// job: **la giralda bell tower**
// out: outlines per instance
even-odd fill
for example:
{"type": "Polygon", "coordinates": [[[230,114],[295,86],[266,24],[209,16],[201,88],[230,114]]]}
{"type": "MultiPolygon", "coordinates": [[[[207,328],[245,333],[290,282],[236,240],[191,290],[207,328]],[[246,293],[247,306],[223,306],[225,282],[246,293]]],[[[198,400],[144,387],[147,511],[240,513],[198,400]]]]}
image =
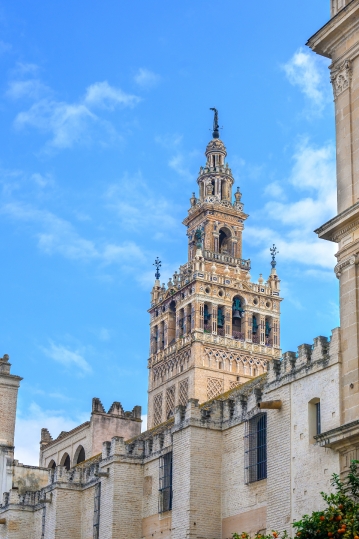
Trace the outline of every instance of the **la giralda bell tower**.
{"type": "Polygon", "coordinates": [[[244,212],[239,188],[232,194],[234,179],[226,159],[227,151],[219,136],[218,113],[216,109],[211,109],[214,113],[213,136],[206,149],[206,163],[200,170],[197,181],[199,189],[198,197],[193,193],[188,214],[183,223],[187,228],[188,244],[188,261],[177,270],[166,286],[160,283],[160,263],[157,259],[156,279],[151,293],[150,324],[149,390],[148,407],[148,427],[151,428],[171,418],[177,405],[186,405],[188,398],[194,398],[203,403],[242,384],[266,371],[267,362],[271,359],[280,357],[280,304],[281,300],[275,258],[276,250],[273,245],[270,276],[266,282],[261,274],[257,282],[252,282],[250,274],[251,262],[242,258],[242,234],[247,216],[244,212]]]}

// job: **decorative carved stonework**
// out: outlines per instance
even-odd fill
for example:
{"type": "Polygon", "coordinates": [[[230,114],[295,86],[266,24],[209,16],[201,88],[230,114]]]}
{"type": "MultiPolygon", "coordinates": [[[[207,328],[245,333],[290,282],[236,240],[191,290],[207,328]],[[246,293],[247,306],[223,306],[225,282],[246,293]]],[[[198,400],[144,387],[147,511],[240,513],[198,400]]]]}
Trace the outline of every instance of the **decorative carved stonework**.
{"type": "Polygon", "coordinates": [[[333,86],[334,100],[344,91],[349,88],[351,82],[352,74],[351,60],[346,60],[337,68],[332,70],[331,75],[331,81],[333,86]]]}
{"type": "Polygon", "coordinates": [[[349,266],[351,266],[359,263],[359,253],[356,253],[345,260],[337,264],[334,269],[336,276],[339,279],[343,270],[344,269],[349,266]]]}

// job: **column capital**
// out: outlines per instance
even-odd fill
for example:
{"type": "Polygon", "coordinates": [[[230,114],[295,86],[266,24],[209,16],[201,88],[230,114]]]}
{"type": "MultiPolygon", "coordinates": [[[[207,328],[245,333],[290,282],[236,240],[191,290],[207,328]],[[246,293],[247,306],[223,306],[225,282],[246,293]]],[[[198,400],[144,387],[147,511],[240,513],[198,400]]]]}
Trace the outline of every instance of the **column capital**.
{"type": "Polygon", "coordinates": [[[340,262],[335,266],[334,271],[338,279],[340,278],[342,271],[346,268],[350,266],[359,264],[359,252],[352,255],[345,260],[341,262],[340,262]]]}
{"type": "Polygon", "coordinates": [[[334,99],[335,99],[342,93],[349,88],[351,84],[352,74],[352,64],[351,60],[347,59],[338,65],[334,67],[331,71],[331,75],[330,79],[333,87],[334,99]]]}

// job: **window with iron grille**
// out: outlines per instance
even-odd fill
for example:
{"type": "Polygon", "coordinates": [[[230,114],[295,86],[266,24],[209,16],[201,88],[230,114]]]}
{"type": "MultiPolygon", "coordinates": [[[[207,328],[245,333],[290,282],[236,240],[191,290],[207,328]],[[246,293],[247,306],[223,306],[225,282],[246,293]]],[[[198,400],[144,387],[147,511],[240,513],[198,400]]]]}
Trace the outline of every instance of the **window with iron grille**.
{"type": "Polygon", "coordinates": [[[163,513],[172,509],[172,451],[160,457],[159,465],[159,513],[163,513]]]}
{"type": "Polygon", "coordinates": [[[45,537],[45,533],[46,515],[46,503],[42,511],[42,528],[41,539],[44,539],[45,537]]]}
{"type": "Polygon", "coordinates": [[[95,485],[94,504],[94,508],[93,529],[93,539],[99,539],[99,532],[100,516],[100,512],[101,490],[101,482],[99,482],[95,485]]]}
{"type": "Polygon", "coordinates": [[[245,480],[246,484],[267,478],[267,417],[266,413],[262,413],[255,416],[246,422],[245,441],[245,480]]]}
{"type": "Polygon", "coordinates": [[[315,402],[316,414],[316,435],[322,434],[321,433],[321,418],[320,405],[320,401],[316,403],[315,402]]]}

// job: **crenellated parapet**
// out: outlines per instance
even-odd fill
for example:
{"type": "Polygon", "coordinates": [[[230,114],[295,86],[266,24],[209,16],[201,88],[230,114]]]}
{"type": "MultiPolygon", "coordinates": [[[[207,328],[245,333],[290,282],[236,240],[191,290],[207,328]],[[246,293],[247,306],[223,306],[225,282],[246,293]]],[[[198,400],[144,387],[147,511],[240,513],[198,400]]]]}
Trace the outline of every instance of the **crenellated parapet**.
{"type": "Polygon", "coordinates": [[[268,363],[268,384],[282,384],[292,380],[292,379],[302,377],[328,366],[338,363],[340,360],[340,332],[338,327],[332,331],[331,339],[321,336],[315,338],[312,345],[308,344],[302,344],[298,346],[297,352],[289,351],[284,353],[281,360],[277,359],[268,363]]]}
{"type": "Polygon", "coordinates": [[[50,433],[46,428],[42,429],[40,447],[40,462],[42,466],[49,467],[54,469],[58,466],[65,466],[68,470],[97,455],[102,451],[102,444],[105,440],[110,439],[115,436],[121,436],[126,440],[132,438],[140,433],[141,429],[141,406],[136,406],[130,411],[125,411],[119,401],[113,402],[107,412],[99,398],[93,398],[92,402],[91,415],[90,420],[67,432],[61,432],[57,438],[53,439],[50,433]]]}

